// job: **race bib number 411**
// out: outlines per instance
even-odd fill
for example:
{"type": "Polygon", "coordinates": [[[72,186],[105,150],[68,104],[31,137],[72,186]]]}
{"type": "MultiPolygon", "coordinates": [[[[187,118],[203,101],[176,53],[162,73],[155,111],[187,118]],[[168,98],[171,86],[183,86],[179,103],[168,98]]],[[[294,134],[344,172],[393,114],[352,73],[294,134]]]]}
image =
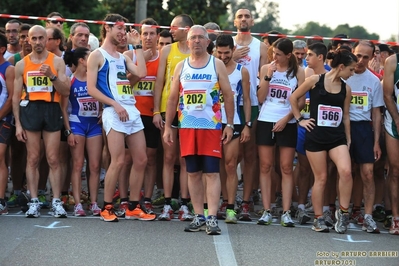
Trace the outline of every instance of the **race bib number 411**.
{"type": "Polygon", "coordinates": [[[318,126],[329,127],[337,127],[341,124],[343,115],[343,110],[339,107],[323,105],[319,105],[318,108],[318,120],[317,124],[318,126]]]}

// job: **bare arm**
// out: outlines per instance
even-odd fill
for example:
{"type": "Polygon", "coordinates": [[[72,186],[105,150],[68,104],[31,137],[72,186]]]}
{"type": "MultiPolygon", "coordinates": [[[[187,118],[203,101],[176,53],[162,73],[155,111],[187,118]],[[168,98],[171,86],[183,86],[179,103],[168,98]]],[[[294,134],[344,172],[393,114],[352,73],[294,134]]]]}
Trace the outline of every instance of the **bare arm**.
{"type": "Polygon", "coordinates": [[[165,118],[165,123],[163,139],[166,144],[171,145],[172,145],[173,141],[173,137],[172,128],[171,126],[176,113],[176,108],[178,104],[179,93],[180,79],[180,73],[182,68],[183,62],[183,61],[177,64],[175,68],[173,81],[172,81],[170,89],[170,93],[167,102],[165,118]]]}
{"type": "Polygon", "coordinates": [[[14,90],[12,101],[13,113],[15,118],[16,134],[17,140],[25,142],[26,140],[26,134],[23,129],[20,122],[20,102],[22,93],[23,83],[23,79],[24,61],[22,60],[17,63],[15,69],[14,90]]]}
{"type": "Polygon", "coordinates": [[[6,71],[5,73],[6,81],[7,94],[8,94],[7,98],[3,106],[0,110],[0,120],[2,119],[12,111],[12,103],[14,88],[15,70],[14,66],[9,66],[6,71]]]}
{"type": "Polygon", "coordinates": [[[269,82],[271,81],[267,81],[263,78],[266,76],[271,77],[272,73],[272,71],[270,74],[269,68],[270,64],[269,64],[262,66],[260,73],[260,80],[259,89],[257,92],[258,101],[261,103],[264,103],[269,91],[269,82]],[[270,76],[268,75],[271,74],[270,76]]]}
{"type": "Polygon", "coordinates": [[[263,42],[261,42],[260,47],[260,55],[259,70],[260,72],[261,67],[267,64],[268,63],[267,48],[266,44],[263,42]]]}
{"type": "Polygon", "coordinates": [[[380,107],[375,107],[373,108],[372,109],[372,118],[374,137],[374,146],[373,151],[374,149],[374,154],[375,160],[379,160],[381,156],[381,149],[379,143],[381,131],[381,123],[382,119],[381,115],[381,111],[380,107]]]}
{"type": "MultiPolygon", "coordinates": [[[[63,96],[69,96],[70,90],[70,80],[66,75],[66,67],[64,62],[62,58],[55,56],[54,59],[54,65],[56,69],[58,75],[56,80],[54,82],[53,80],[54,88],[63,96]]],[[[45,76],[51,77],[55,74],[50,70],[51,74],[45,76]]]]}
{"type": "Polygon", "coordinates": [[[384,100],[386,107],[397,127],[399,126],[399,115],[395,100],[394,99],[393,94],[394,96],[394,74],[396,67],[397,62],[396,61],[396,55],[391,55],[393,56],[388,57],[384,65],[383,89],[384,96],[384,100]]]}
{"type": "Polygon", "coordinates": [[[124,56],[126,60],[127,69],[132,75],[136,76],[140,79],[145,77],[147,74],[147,70],[145,60],[144,58],[142,49],[137,49],[136,52],[137,65],[134,64],[132,60],[128,56],[124,55],[124,56]]]}
{"type": "Polygon", "coordinates": [[[348,148],[350,148],[351,141],[350,126],[350,120],[349,111],[351,99],[351,89],[347,84],[346,87],[347,91],[346,93],[346,97],[344,102],[343,115],[343,120],[347,142],[348,148]]]}
{"type": "Polygon", "coordinates": [[[243,104],[245,116],[245,122],[246,122],[250,121],[251,117],[251,110],[250,91],[250,87],[249,74],[248,70],[244,67],[243,66],[242,73],[242,78],[243,98],[243,104]]]}
{"type": "MultiPolygon", "coordinates": [[[[227,123],[233,125],[234,115],[234,98],[228,77],[227,70],[223,62],[219,59],[215,59],[216,73],[217,71],[219,85],[221,90],[223,94],[224,102],[224,106],[226,115],[227,123]]],[[[226,126],[223,131],[222,136],[223,144],[227,144],[231,139],[233,135],[233,130],[229,127],[226,126]]]]}

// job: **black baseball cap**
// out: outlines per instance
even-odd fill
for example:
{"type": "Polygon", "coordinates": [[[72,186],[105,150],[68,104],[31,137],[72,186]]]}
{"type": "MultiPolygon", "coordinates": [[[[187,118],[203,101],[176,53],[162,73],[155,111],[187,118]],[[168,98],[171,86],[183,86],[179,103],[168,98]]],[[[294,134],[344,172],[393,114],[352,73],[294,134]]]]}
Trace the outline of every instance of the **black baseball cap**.
{"type": "MultiPolygon", "coordinates": [[[[339,45],[337,44],[344,43],[352,43],[349,41],[337,40],[333,40],[332,42],[332,46],[336,47],[339,45]]],[[[339,34],[335,36],[333,37],[335,38],[339,38],[346,39],[350,38],[345,34],[339,34]]]]}
{"type": "Polygon", "coordinates": [[[390,47],[389,45],[385,44],[381,44],[377,45],[379,46],[381,52],[388,52],[389,54],[393,54],[394,52],[390,47]]]}

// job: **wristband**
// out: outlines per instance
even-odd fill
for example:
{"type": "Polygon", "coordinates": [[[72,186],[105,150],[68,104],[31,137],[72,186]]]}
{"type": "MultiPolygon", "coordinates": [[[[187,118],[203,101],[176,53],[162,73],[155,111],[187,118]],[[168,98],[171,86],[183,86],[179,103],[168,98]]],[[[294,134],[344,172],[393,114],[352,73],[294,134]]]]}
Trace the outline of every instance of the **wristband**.
{"type": "Polygon", "coordinates": [[[300,118],[296,119],[297,124],[298,123],[303,120],[304,120],[304,117],[301,116],[300,118]]]}
{"type": "Polygon", "coordinates": [[[153,116],[154,116],[158,114],[160,114],[160,112],[153,112],[153,116]]]}

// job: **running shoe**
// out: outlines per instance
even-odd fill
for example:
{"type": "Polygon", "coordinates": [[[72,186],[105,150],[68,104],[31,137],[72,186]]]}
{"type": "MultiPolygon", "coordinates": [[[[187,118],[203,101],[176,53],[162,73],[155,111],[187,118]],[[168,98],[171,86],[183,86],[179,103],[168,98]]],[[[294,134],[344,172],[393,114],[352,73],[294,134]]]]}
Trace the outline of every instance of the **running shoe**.
{"type": "Polygon", "coordinates": [[[226,215],[226,210],[228,203],[225,201],[223,201],[218,210],[217,217],[219,219],[225,219],[226,215]]]}
{"type": "Polygon", "coordinates": [[[349,213],[344,213],[340,210],[336,210],[335,215],[337,221],[335,224],[335,231],[341,234],[343,234],[346,232],[348,224],[349,224],[349,213]]]}
{"type": "Polygon", "coordinates": [[[163,209],[161,214],[159,215],[158,220],[163,221],[169,221],[174,218],[174,211],[173,211],[171,206],[169,205],[164,205],[163,209]]]}
{"type": "Polygon", "coordinates": [[[0,215],[7,215],[8,213],[8,209],[7,204],[3,199],[1,203],[0,201],[0,215]]]}
{"type": "Polygon", "coordinates": [[[383,206],[376,206],[376,207],[372,214],[374,220],[378,222],[382,222],[384,221],[386,216],[385,209],[383,206]]]}
{"type": "Polygon", "coordinates": [[[399,219],[392,218],[391,227],[390,225],[389,233],[393,235],[399,235],[399,219]]]}
{"type": "Polygon", "coordinates": [[[161,195],[153,200],[152,201],[153,206],[157,208],[163,206],[165,203],[165,199],[163,194],[161,194],[161,195]]]}
{"type": "Polygon", "coordinates": [[[125,215],[125,219],[139,220],[144,221],[152,221],[156,219],[156,215],[154,214],[149,214],[145,212],[142,210],[140,205],[138,204],[134,210],[131,210],[127,209],[125,215]]]}
{"type": "Polygon", "coordinates": [[[172,198],[171,201],[171,205],[170,205],[172,208],[173,212],[177,212],[180,208],[180,205],[178,199],[176,199],[172,198]]]}
{"type": "Polygon", "coordinates": [[[152,203],[148,201],[145,201],[143,205],[143,210],[148,214],[154,214],[154,209],[152,203]]]}
{"type": "Polygon", "coordinates": [[[22,192],[18,195],[17,202],[18,202],[20,207],[23,212],[27,212],[29,208],[28,202],[29,204],[31,201],[30,194],[23,192],[22,192]]]}
{"type": "Polygon", "coordinates": [[[96,202],[92,202],[94,203],[91,203],[89,209],[90,207],[90,212],[91,212],[93,216],[99,216],[101,212],[101,207],[100,209],[96,202]]]}
{"type": "Polygon", "coordinates": [[[29,208],[26,212],[25,215],[27,218],[36,218],[40,217],[40,202],[37,200],[31,200],[31,202],[27,203],[27,204],[29,208]]]}
{"type": "Polygon", "coordinates": [[[103,209],[100,214],[100,219],[106,222],[118,222],[118,218],[115,214],[115,212],[113,206],[114,205],[109,204],[104,207],[104,211],[103,209]]]}
{"type": "Polygon", "coordinates": [[[208,218],[206,221],[206,231],[207,235],[219,235],[221,234],[221,230],[218,226],[218,224],[217,217],[213,215],[209,217],[208,218]]]}
{"type": "Polygon", "coordinates": [[[178,219],[181,221],[191,221],[193,220],[193,216],[190,212],[188,208],[188,206],[184,205],[182,205],[179,210],[178,219]]]}
{"type": "Polygon", "coordinates": [[[295,217],[299,224],[301,225],[305,224],[311,219],[309,215],[306,211],[307,210],[305,210],[298,208],[297,212],[296,213],[295,217]]]}
{"type": "Polygon", "coordinates": [[[362,230],[367,232],[368,233],[372,233],[379,234],[380,232],[375,221],[373,219],[371,215],[366,215],[364,219],[363,226],[362,225],[362,230]]]}
{"type": "Polygon", "coordinates": [[[363,225],[364,221],[364,217],[361,212],[362,211],[356,211],[352,213],[351,218],[352,222],[355,223],[359,225],[363,225]]]}
{"type": "Polygon", "coordinates": [[[18,199],[17,201],[18,197],[18,196],[14,194],[12,194],[8,200],[7,202],[7,206],[10,208],[13,208],[19,206],[18,199]]]}
{"type": "Polygon", "coordinates": [[[62,205],[62,201],[60,200],[55,200],[54,202],[53,200],[51,211],[52,209],[52,215],[56,218],[67,218],[67,213],[63,207],[62,205]]]}
{"type": "Polygon", "coordinates": [[[74,208],[74,216],[78,217],[79,216],[86,216],[86,214],[81,203],[79,203],[75,205],[74,208]]]}
{"type": "Polygon", "coordinates": [[[315,218],[313,223],[312,230],[318,232],[329,232],[329,229],[325,222],[325,220],[323,216],[319,216],[321,217],[315,218]]]}
{"type": "Polygon", "coordinates": [[[125,217],[126,209],[127,211],[129,203],[127,202],[121,202],[119,205],[119,207],[117,211],[115,211],[116,216],[119,217],[125,217]]]}
{"type": "Polygon", "coordinates": [[[281,225],[285,227],[295,227],[295,224],[292,219],[290,214],[290,210],[289,210],[284,213],[283,214],[281,217],[281,225]]]}
{"type": "Polygon", "coordinates": [[[327,210],[323,212],[323,216],[325,223],[328,227],[333,227],[335,223],[333,219],[333,218],[331,210],[327,210]]]}
{"type": "Polygon", "coordinates": [[[231,209],[227,209],[226,212],[225,223],[233,224],[237,224],[237,215],[235,211],[231,209]]]}
{"type": "Polygon", "coordinates": [[[193,221],[186,227],[185,227],[184,231],[187,232],[195,232],[202,231],[206,230],[206,223],[205,219],[203,215],[198,215],[197,213],[194,217],[193,221]]]}
{"type": "Polygon", "coordinates": [[[242,221],[252,221],[249,210],[249,206],[250,207],[248,203],[242,203],[240,209],[239,220],[242,221]]]}
{"type": "Polygon", "coordinates": [[[383,225],[384,229],[389,230],[391,226],[392,222],[392,215],[387,215],[383,223],[383,225]]]}
{"type": "Polygon", "coordinates": [[[271,215],[270,210],[264,210],[263,214],[259,220],[258,220],[257,224],[260,225],[270,225],[272,222],[272,218],[273,220],[272,213],[271,215]]]}
{"type": "Polygon", "coordinates": [[[38,196],[38,199],[41,204],[41,208],[47,209],[47,207],[48,209],[50,205],[46,198],[47,197],[43,194],[42,194],[38,196]]]}

